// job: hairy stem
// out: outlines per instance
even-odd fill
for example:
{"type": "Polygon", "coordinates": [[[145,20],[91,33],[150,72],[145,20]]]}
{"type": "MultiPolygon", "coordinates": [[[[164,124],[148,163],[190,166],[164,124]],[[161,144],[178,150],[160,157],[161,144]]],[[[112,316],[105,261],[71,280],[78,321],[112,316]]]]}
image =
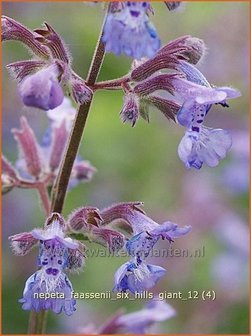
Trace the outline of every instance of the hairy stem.
{"type": "MultiPolygon", "coordinates": [[[[80,105],[76,116],[67,146],[66,153],[61,164],[59,174],[53,189],[52,204],[51,210],[55,212],[61,212],[62,210],[66,194],[68,184],[73,165],[78,151],[82,136],[86,123],[88,115],[91,106],[92,98],[89,102],[83,105],[80,105]]],[[[94,85],[99,73],[103,60],[105,54],[105,50],[104,45],[101,39],[103,30],[103,27],[96,47],[90,68],[87,78],[87,85],[92,86],[94,85]]]]}

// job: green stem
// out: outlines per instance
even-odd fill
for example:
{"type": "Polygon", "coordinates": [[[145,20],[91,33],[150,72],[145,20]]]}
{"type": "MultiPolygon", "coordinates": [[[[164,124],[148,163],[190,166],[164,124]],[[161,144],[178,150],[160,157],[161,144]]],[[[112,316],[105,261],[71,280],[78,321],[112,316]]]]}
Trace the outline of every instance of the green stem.
{"type": "Polygon", "coordinates": [[[30,335],[37,334],[44,334],[45,332],[47,322],[47,318],[48,312],[44,310],[40,311],[42,312],[37,313],[33,310],[32,312],[31,310],[29,321],[28,334],[32,334],[30,335]]]}

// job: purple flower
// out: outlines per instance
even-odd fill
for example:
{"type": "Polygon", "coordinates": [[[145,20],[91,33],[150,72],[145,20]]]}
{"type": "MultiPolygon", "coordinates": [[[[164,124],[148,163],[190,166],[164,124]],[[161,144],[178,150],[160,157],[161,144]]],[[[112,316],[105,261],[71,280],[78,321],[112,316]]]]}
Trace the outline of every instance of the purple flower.
{"type": "Polygon", "coordinates": [[[120,291],[124,291],[128,290],[133,293],[142,291],[153,287],[164,274],[165,276],[166,270],[159,266],[147,264],[144,261],[148,256],[154,246],[160,238],[165,239],[173,243],[173,239],[184,235],[190,231],[191,227],[178,228],[178,225],[168,222],[154,228],[150,231],[144,231],[134,236],[127,242],[126,247],[127,251],[133,258],[128,262],[122,265],[115,274],[115,290],[120,291]]]}
{"type": "Polygon", "coordinates": [[[98,334],[149,334],[149,327],[153,326],[155,323],[164,321],[169,319],[175,316],[176,312],[173,307],[164,301],[159,299],[156,297],[151,300],[152,301],[147,302],[143,308],[139,310],[131,312],[126,314],[119,310],[104,323],[101,327],[97,327],[96,325],[90,324],[84,327],[79,328],[78,332],[82,334],[87,334],[89,335],[98,334]]]}
{"type": "Polygon", "coordinates": [[[115,274],[115,283],[114,290],[121,291],[129,290],[133,293],[142,291],[153,287],[162,276],[166,273],[165,269],[159,266],[147,264],[145,260],[149,255],[154,246],[160,238],[165,239],[170,243],[176,238],[180,237],[186,234],[192,229],[189,225],[179,229],[178,225],[170,222],[166,222],[160,225],[145,215],[144,211],[138,207],[143,204],[139,202],[135,203],[120,203],[100,212],[102,219],[101,225],[106,225],[124,222],[131,227],[134,235],[126,244],[126,249],[131,258],[131,260],[122,265],[115,274]]]}
{"type": "Polygon", "coordinates": [[[64,94],[62,89],[57,79],[60,73],[58,68],[55,64],[39,71],[34,74],[27,76],[19,85],[19,92],[24,104],[28,106],[36,107],[45,110],[53,109],[58,106],[62,103],[64,98],[64,94]]]}
{"type": "Polygon", "coordinates": [[[58,127],[63,123],[61,122],[65,122],[67,131],[70,131],[72,124],[76,114],[76,110],[73,106],[71,101],[69,98],[65,97],[61,105],[58,107],[52,110],[48,110],[46,113],[53,127],[58,127]]]}
{"type": "Polygon", "coordinates": [[[132,334],[143,334],[148,333],[148,328],[155,323],[158,322],[164,321],[171,318],[175,316],[176,314],[175,310],[168,304],[164,301],[155,298],[146,304],[144,308],[138,311],[119,316],[116,320],[117,329],[125,331],[132,334]]]}
{"type": "Polygon", "coordinates": [[[122,265],[116,272],[114,277],[115,285],[114,290],[124,292],[128,290],[133,293],[137,292],[141,292],[145,290],[149,289],[155,286],[155,285],[161,277],[165,275],[166,271],[165,269],[159,266],[147,264],[143,262],[137,263],[131,261],[122,265]]]}
{"type": "Polygon", "coordinates": [[[63,312],[67,315],[71,315],[75,310],[76,301],[71,297],[72,287],[70,281],[63,271],[67,269],[77,269],[83,266],[84,258],[84,245],[65,236],[65,232],[66,226],[63,217],[56,213],[52,213],[45,224],[45,229],[35,229],[28,233],[23,233],[10,237],[12,246],[16,254],[24,255],[30,251],[33,246],[39,242],[39,247],[38,266],[41,268],[27,279],[22,299],[19,300],[24,310],[30,310],[34,309],[37,313],[41,310],[51,310],[57,314],[63,312]]]}
{"type": "Polygon", "coordinates": [[[111,7],[104,27],[103,40],[107,51],[113,52],[117,55],[124,53],[128,56],[137,59],[144,57],[152,58],[157,51],[160,47],[160,40],[156,30],[149,19],[148,14],[150,7],[149,3],[145,2],[128,2],[122,3],[118,8],[111,7]]]}
{"type": "Polygon", "coordinates": [[[91,181],[94,174],[97,171],[96,168],[91,165],[89,161],[84,160],[79,156],[78,156],[74,163],[71,175],[71,178],[69,182],[68,188],[70,189],[76,186],[80,183],[83,182],[87,182],[91,181]]]}
{"type": "Polygon", "coordinates": [[[197,131],[190,130],[186,131],[185,135],[182,139],[178,147],[178,153],[180,158],[184,163],[187,168],[193,167],[199,170],[205,162],[209,167],[214,167],[218,165],[220,160],[226,157],[227,152],[231,147],[232,142],[231,137],[227,131],[220,129],[214,129],[205,127],[201,127],[201,129],[197,131]]]}
{"type": "MultiPolygon", "coordinates": [[[[51,310],[55,313],[59,314],[59,313],[63,312],[67,315],[71,315],[76,310],[75,305],[77,301],[71,298],[72,286],[67,276],[61,271],[57,268],[47,268],[46,270],[42,269],[36,272],[31,276],[27,280],[23,294],[23,298],[18,301],[23,304],[22,305],[23,310],[31,310],[33,309],[37,312],[44,310],[51,310]]],[[[59,251],[63,252],[62,247],[59,251]]]]}
{"type": "Polygon", "coordinates": [[[226,99],[236,98],[240,96],[240,91],[227,87],[212,87],[201,73],[192,65],[182,61],[180,68],[184,72],[186,79],[177,77],[172,79],[172,84],[176,92],[183,98],[184,102],[177,115],[177,120],[181,125],[186,127],[187,130],[179,145],[178,152],[180,158],[185,164],[187,168],[193,167],[197,169],[201,168],[204,162],[211,167],[217,166],[220,160],[224,158],[231,146],[231,138],[227,131],[220,129],[213,129],[203,126],[204,119],[213,104],[220,104],[227,107],[226,99]]]}
{"type": "Polygon", "coordinates": [[[134,127],[140,115],[140,104],[139,99],[136,94],[131,93],[127,93],[124,97],[124,103],[121,111],[120,114],[121,119],[123,123],[127,122],[129,123],[134,127]]]}

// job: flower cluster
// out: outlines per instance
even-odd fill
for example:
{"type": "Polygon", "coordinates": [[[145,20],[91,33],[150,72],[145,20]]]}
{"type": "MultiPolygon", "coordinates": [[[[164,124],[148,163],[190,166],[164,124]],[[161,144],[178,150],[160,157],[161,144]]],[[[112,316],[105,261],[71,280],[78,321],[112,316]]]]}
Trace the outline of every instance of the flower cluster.
{"type": "MultiPolygon", "coordinates": [[[[69,98],[65,98],[61,106],[47,112],[49,120],[49,126],[44,135],[40,146],[33,131],[25,117],[20,118],[21,129],[13,129],[12,132],[19,148],[19,158],[14,166],[4,157],[2,157],[2,187],[4,192],[10,191],[13,187],[28,188],[37,188],[42,183],[47,187],[52,185],[55,180],[69,135],[72,123],[75,116],[75,109],[71,106],[69,98]]],[[[93,175],[96,170],[89,162],[84,160],[79,156],[75,162],[73,167],[69,186],[73,187],[80,182],[90,181],[93,175]]]]}
{"type": "Polygon", "coordinates": [[[12,247],[15,253],[22,256],[28,253],[35,245],[39,244],[38,268],[41,268],[27,279],[23,294],[23,298],[19,300],[24,310],[34,310],[38,312],[42,310],[51,310],[57,314],[63,312],[67,315],[71,315],[74,311],[76,302],[71,296],[72,286],[70,281],[64,272],[66,270],[74,270],[81,269],[84,264],[85,254],[85,247],[82,243],[65,236],[66,226],[65,222],[62,216],[57,213],[52,213],[48,218],[43,229],[34,229],[30,232],[21,233],[10,237],[12,247]],[[55,297],[56,292],[58,296],[55,297]]]}
{"type": "Polygon", "coordinates": [[[211,108],[213,104],[219,104],[225,107],[229,107],[225,100],[240,97],[240,92],[230,87],[217,87],[210,85],[201,72],[194,66],[203,56],[205,52],[205,46],[202,40],[189,36],[185,36],[170,42],[159,50],[154,57],[149,60],[134,61],[131,72],[124,79],[121,84],[125,94],[123,107],[120,113],[123,122],[129,122],[133,127],[140,116],[149,122],[149,107],[153,106],[162,112],[166,118],[175,121],[187,129],[179,145],[178,150],[179,157],[184,163],[186,167],[200,169],[204,163],[211,167],[218,165],[219,161],[224,158],[231,146],[231,138],[227,131],[220,129],[214,129],[203,126],[204,119],[211,108]],[[174,96],[177,100],[170,100],[169,96],[174,96]]]}
{"type": "Polygon", "coordinates": [[[92,91],[86,85],[85,81],[72,70],[70,53],[66,47],[64,42],[57,32],[47,23],[44,24],[46,28],[32,31],[28,29],[13,19],[3,15],[2,20],[2,41],[15,40],[24,44],[32,54],[34,58],[30,60],[20,61],[6,65],[13,76],[18,82],[18,89],[22,100],[25,105],[35,107],[46,111],[54,108],[62,104],[64,98],[64,94],[71,95],[74,100],[79,104],[83,104],[89,101],[92,95],[92,91]]]}
{"type": "Polygon", "coordinates": [[[186,226],[180,229],[178,225],[171,222],[166,222],[160,225],[147,216],[140,207],[143,203],[139,202],[135,203],[123,203],[115,205],[107,209],[101,210],[102,221],[101,225],[108,225],[112,223],[125,222],[132,229],[132,236],[127,242],[125,247],[131,259],[120,267],[115,274],[115,283],[114,290],[123,292],[128,290],[133,293],[142,291],[153,287],[161,277],[165,275],[166,271],[164,268],[154,265],[148,264],[144,261],[149,255],[151,251],[160,238],[165,239],[170,243],[174,241],[174,239],[182,236],[186,234],[191,230],[191,226],[186,226]]]}
{"type": "Polygon", "coordinates": [[[38,312],[42,309],[51,310],[58,314],[64,311],[67,315],[71,315],[75,309],[75,302],[71,294],[73,290],[70,281],[63,271],[81,269],[84,263],[86,247],[80,240],[86,239],[104,246],[112,252],[117,252],[125,248],[132,259],[120,267],[115,274],[115,290],[122,291],[140,292],[153,287],[156,283],[165,273],[165,269],[154,265],[146,264],[145,260],[154,246],[160,238],[173,242],[172,240],[188,233],[192,227],[179,228],[176,224],[169,222],[159,225],[147,216],[139,207],[143,203],[121,203],[101,211],[93,207],[83,207],[76,210],[69,216],[66,222],[60,214],[54,212],[46,219],[44,229],[34,229],[30,232],[23,232],[10,237],[11,245],[15,254],[22,256],[26,255],[35,245],[39,244],[38,270],[27,280],[21,302],[25,311],[33,309],[38,312]],[[121,232],[119,227],[115,229],[110,226],[121,221],[127,224],[130,230],[129,239],[121,232]],[[77,233],[77,240],[71,238],[77,233]],[[52,294],[59,293],[56,298],[52,294]],[[42,292],[48,296],[42,297],[42,292]]]}
{"type": "MultiPolygon", "coordinates": [[[[53,200],[51,205],[48,193],[53,185],[58,188],[57,192],[63,194],[62,189],[72,188],[81,181],[89,181],[96,170],[91,164],[75,154],[79,145],[83,129],[78,127],[82,111],[81,106],[75,119],[76,112],[66,95],[71,97],[76,103],[82,105],[87,103],[84,118],[89,113],[93,92],[99,89],[122,89],[124,93],[124,101],[120,114],[121,120],[135,126],[140,117],[149,122],[149,109],[153,107],[160,111],[167,119],[185,127],[185,133],[178,147],[178,155],[186,167],[200,169],[204,163],[210,167],[215,167],[226,155],[231,146],[231,137],[226,130],[209,128],[203,125],[205,119],[214,104],[228,107],[227,100],[241,96],[239,91],[227,86],[217,87],[210,84],[196,66],[205,53],[205,45],[202,40],[188,35],[175,39],[162,47],[157,31],[149,19],[153,11],[150,2],[116,2],[108,3],[108,11],[102,34],[93,59],[89,74],[93,74],[93,80],[85,81],[72,70],[72,58],[62,38],[48,23],[44,23],[44,29],[29,30],[21,24],[6,16],[2,16],[2,41],[15,40],[24,44],[33,55],[32,59],[8,64],[7,67],[18,83],[18,91],[24,105],[45,110],[50,123],[40,143],[25,117],[20,118],[20,129],[13,129],[12,133],[19,147],[19,158],[13,166],[4,156],[2,160],[2,184],[4,193],[10,191],[13,187],[28,188],[36,188],[39,192],[48,217],[43,228],[17,234],[10,237],[11,245],[15,254],[25,256],[34,246],[39,245],[38,270],[27,279],[21,301],[23,310],[51,310],[55,313],[63,312],[70,316],[75,310],[76,301],[72,296],[73,289],[70,281],[65,272],[82,269],[85,261],[87,248],[81,241],[86,240],[102,245],[116,255],[124,249],[130,259],[119,267],[114,276],[114,291],[137,293],[153,288],[166,273],[166,268],[148,263],[147,259],[160,240],[167,241],[167,248],[178,238],[190,233],[191,226],[180,227],[176,224],[169,221],[159,224],[147,216],[141,208],[142,202],[119,203],[102,210],[89,206],[80,207],[71,213],[66,220],[58,213],[53,210],[62,211],[64,197],[55,199],[61,203],[58,210],[53,200]],[[113,52],[117,55],[124,54],[134,59],[128,74],[121,78],[104,82],[95,83],[104,55],[104,47],[107,52],[113,52]],[[70,179],[66,178],[61,189],[60,178],[65,169],[70,179]],[[66,163],[61,164],[64,156],[66,163]]],[[[172,317],[176,312],[164,302],[153,300],[143,310],[125,315],[119,314],[99,330],[94,328],[93,333],[129,332],[134,333],[144,333],[149,325],[172,317]]],[[[180,2],[163,2],[171,12],[180,7],[180,2]]]]}

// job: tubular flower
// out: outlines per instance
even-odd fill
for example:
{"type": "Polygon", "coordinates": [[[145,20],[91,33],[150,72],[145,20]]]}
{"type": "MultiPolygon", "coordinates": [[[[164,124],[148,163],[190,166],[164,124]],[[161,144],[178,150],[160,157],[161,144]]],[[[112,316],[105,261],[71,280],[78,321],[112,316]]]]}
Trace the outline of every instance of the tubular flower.
{"type": "Polygon", "coordinates": [[[137,59],[144,57],[152,58],[160,47],[160,40],[155,28],[149,19],[150,4],[147,2],[133,2],[129,1],[127,2],[120,2],[120,6],[111,5],[104,28],[103,41],[105,43],[106,51],[114,52],[117,56],[123,53],[130,57],[137,59]]]}
{"type": "Polygon", "coordinates": [[[10,237],[12,247],[15,253],[19,255],[23,255],[29,252],[32,247],[38,243],[39,247],[38,266],[40,269],[27,279],[23,294],[23,298],[19,300],[24,310],[34,310],[38,312],[42,310],[51,310],[57,314],[63,312],[67,315],[71,315],[75,310],[76,301],[71,296],[72,290],[72,286],[70,281],[64,272],[66,270],[72,270],[82,267],[84,262],[84,252],[85,248],[83,244],[65,236],[65,223],[63,217],[56,213],[52,213],[45,223],[45,229],[33,229],[31,232],[18,234],[10,237]]]}
{"type": "Polygon", "coordinates": [[[113,224],[124,222],[131,228],[133,236],[127,242],[125,246],[128,254],[132,259],[119,267],[115,274],[114,281],[115,283],[114,290],[119,291],[126,291],[128,290],[133,293],[142,291],[153,287],[161,277],[165,275],[166,271],[164,268],[154,265],[148,264],[144,261],[149,255],[154,246],[160,238],[165,239],[169,242],[173,242],[173,239],[180,237],[186,234],[192,229],[189,225],[179,229],[178,225],[170,222],[166,222],[160,225],[147,216],[139,207],[143,203],[123,203],[115,205],[100,212],[103,220],[100,224],[105,225],[113,224]]]}
{"type": "Polygon", "coordinates": [[[187,130],[178,147],[178,152],[180,159],[184,162],[186,167],[200,169],[205,162],[210,167],[216,167],[220,160],[224,158],[230,148],[232,143],[230,134],[226,130],[220,129],[214,129],[203,126],[204,119],[211,108],[213,104],[220,104],[225,107],[228,107],[226,100],[241,96],[239,91],[229,87],[212,87],[201,73],[192,65],[185,62],[181,62],[181,69],[184,73],[187,79],[177,78],[173,79],[172,82],[176,92],[183,98],[184,102],[177,114],[177,120],[181,125],[186,127],[187,130]]]}

